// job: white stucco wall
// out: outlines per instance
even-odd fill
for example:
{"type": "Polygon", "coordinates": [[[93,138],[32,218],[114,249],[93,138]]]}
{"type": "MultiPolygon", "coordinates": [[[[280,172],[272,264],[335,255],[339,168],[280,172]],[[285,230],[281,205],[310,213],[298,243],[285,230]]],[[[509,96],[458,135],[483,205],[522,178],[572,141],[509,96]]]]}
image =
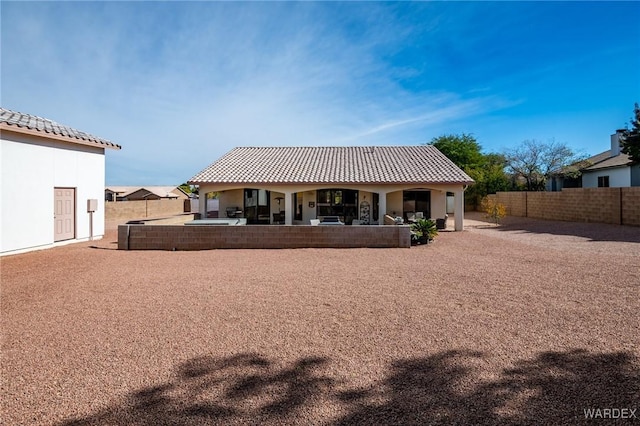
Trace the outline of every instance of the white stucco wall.
{"type": "Polygon", "coordinates": [[[244,204],[244,193],[242,189],[236,189],[234,190],[226,191],[223,196],[219,195],[219,210],[218,217],[223,218],[227,218],[227,208],[232,208],[239,207],[242,211],[244,204]]]}
{"type": "Polygon", "coordinates": [[[584,188],[594,187],[598,187],[598,177],[603,176],[609,176],[609,187],[629,187],[631,183],[631,167],[621,167],[619,168],[612,168],[593,171],[583,173],[582,182],[584,188]]]}
{"type": "Polygon", "coordinates": [[[446,191],[440,191],[433,190],[431,193],[431,219],[444,218],[447,210],[446,199],[446,191]]]}
{"type": "Polygon", "coordinates": [[[0,254],[6,254],[54,245],[54,187],[76,188],[76,236],[75,241],[88,239],[90,235],[89,214],[87,210],[87,199],[98,199],[98,209],[93,214],[93,235],[96,239],[104,236],[104,209],[105,163],[104,148],[87,146],[50,140],[32,136],[3,131],[0,140],[0,167],[2,176],[0,182],[0,254]]]}
{"type": "Polygon", "coordinates": [[[381,213],[384,218],[385,213],[393,216],[402,216],[403,210],[403,195],[402,191],[395,191],[387,194],[386,211],[381,213]]]}

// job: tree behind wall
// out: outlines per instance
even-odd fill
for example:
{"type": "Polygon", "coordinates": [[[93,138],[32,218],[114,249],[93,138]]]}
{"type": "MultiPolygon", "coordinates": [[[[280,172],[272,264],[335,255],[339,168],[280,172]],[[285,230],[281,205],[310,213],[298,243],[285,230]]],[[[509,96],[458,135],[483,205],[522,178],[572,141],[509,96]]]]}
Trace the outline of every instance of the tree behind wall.
{"type": "Polygon", "coordinates": [[[472,178],[476,182],[465,191],[465,203],[472,208],[477,209],[482,199],[488,194],[510,189],[510,181],[504,171],[506,165],[504,156],[497,154],[482,154],[481,146],[471,134],[464,134],[458,135],[443,135],[432,139],[429,144],[434,146],[472,178]]]}
{"type": "Polygon", "coordinates": [[[546,181],[552,172],[559,170],[563,167],[579,160],[579,158],[566,144],[556,142],[554,139],[546,143],[535,140],[525,140],[518,147],[505,151],[505,156],[507,164],[507,168],[513,175],[516,179],[521,178],[525,180],[525,189],[529,191],[540,191],[545,189],[546,181]]]}
{"type": "Polygon", "coordinates": [[[632,162],[635,163],[640,163],[640,108],[637,102],[635,103],[634,110],[634,116],[631,121],[631,129],[627,128],[622,134],[621,141],[622,152],[629,155],[632,162]]]}

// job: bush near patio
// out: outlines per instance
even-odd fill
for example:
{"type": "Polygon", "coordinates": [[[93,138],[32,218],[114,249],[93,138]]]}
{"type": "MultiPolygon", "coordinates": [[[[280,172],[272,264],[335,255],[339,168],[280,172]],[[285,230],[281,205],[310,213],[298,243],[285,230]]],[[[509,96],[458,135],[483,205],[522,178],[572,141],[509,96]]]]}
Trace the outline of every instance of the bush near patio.
{"type": "Polygon", "coordinates": [[[496,225],[499,224],[500,219],[504,218],[506,215],[506,207],[502,204],[498,202],[494,199],[490,199],[489,197],[482,198],[481,207],[482,211],[485,212],[485,217],[491,219],[495,222],[496,225]]]}
{"type": "Polygon", "coordinates": [[[428,219],[420,219],[411,225],[411,234],[412,244],[427,244],[433,240],[437,236],[438,232],[435,221],[428,219]]]}

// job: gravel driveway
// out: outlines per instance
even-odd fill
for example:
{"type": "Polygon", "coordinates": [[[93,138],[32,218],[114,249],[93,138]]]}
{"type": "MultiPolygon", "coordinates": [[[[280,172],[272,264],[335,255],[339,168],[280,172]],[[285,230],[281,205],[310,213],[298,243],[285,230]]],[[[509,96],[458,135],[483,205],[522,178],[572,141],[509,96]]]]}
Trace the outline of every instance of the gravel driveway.
{"type": "Polygon", "coordinates": [[[584,422],[585,409],[618,409],[612,413],[640,416],[640,228],[595,224],[560,223],[510,217],[502,227],[489,226],[472,213],[465,232],[442,232],[434,244],[404,249],[223,250],[194,252],[117,251],[113,231],[103,240],[1,258],[2,359],[1,423],[5,424],[124,425],[251,424],[568,424],[584,422]]]}

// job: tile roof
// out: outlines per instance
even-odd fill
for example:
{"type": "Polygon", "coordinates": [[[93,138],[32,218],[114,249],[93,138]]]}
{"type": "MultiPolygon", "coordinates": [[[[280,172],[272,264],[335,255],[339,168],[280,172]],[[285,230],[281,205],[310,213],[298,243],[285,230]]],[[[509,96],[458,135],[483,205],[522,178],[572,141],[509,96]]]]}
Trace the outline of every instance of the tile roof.
{"type": "Polygon", "coordinates": [[[559,171],[552,174],[557,175],[564,175],[569,173],[573,173],[579,170],[582,171],[590,171],[612,167],[624,167],[630,164],[631,161],[628,155],[623,153],[613,157],[611,155],[611,150],[607,150],[586,159],[578,161],[570,165],[562,167],[559,171]]]}
{"type": "Polygon", "coordinates": [[[2,108],[0,106],[0,128],[5,127],[11,128],[12,127],[31,130],[37,132],[42,132],[44,137],[48,134],[55,135],[67,139],[71,142],[100,146],[106,148],[121,149],[121,146],[109,141],[55,122],[51,120],[2,108]]]}
{"type": "Polygon", "coordinates": [[[596,163],[592,165],[583,169],[585,171],[589,171],[607,168],[614,167],[624,167],[630,164],[631,162],[629,155],[622,153],[616,156],[612,157],[610,155],[610,151],[605,151],[607,152],[601,154],[609,154],[603,159],[599,159],[601,160],[593,163],[596,163]]]}
{"type": "Polygon", "coordinates": [[[474,181],[436,148],[429,145],[417,146],[347,147],[236,147],[188,181],[193,184],[212,183],[280,183],[286,184],[343,183],[417,183],[470,184],[474,181]]]}

